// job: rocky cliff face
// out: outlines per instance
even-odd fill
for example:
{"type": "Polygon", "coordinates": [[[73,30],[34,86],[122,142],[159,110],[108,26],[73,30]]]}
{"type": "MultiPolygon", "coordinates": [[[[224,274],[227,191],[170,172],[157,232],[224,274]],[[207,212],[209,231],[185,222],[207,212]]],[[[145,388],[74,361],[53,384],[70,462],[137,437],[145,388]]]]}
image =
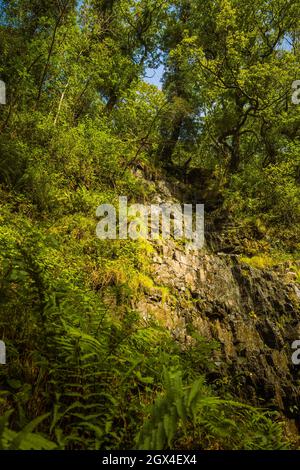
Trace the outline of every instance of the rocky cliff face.
{"type": "MultiPolygon", "coordinates": [[[[152,274],[156,284],[167,288],[168,295],[163,296],[160,289],[151,289],[135,306],[146,319],[153,317],[172,331],[174,337],[184,345],[188,344],[191,340],[189,333],[192,329],[205,338],[216,341],[221,345],[214,357],[215,369],[209,378],[213,380],[226,380],[235,395],[251,404],[266,405],[280,411],[287,421],[289,430],[294,436],[298,435],[300,428],[300,367],[293,364],[291,346],[294,340],[300,339],[300,290],[294,279],[288,275],[284,266],[270,269],[256,269],[242,262],[239,256],[217,252],[208,245],[200,251],[187,252],[172,240],[161,240],[154,243],[154,253],[152,261],[152,274]]],[[[165,201],[168,196],[165,192],[160,198],[165,201]]]]}

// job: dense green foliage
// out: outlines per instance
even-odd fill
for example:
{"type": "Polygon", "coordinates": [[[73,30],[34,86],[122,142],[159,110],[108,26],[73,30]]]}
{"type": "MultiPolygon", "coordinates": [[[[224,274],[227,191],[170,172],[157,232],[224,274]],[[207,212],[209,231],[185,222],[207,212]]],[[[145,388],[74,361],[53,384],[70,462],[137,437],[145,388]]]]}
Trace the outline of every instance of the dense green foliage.
{"type": "Polygon", "coordinates": [[[227,393],[219,397],[215,385],[206,383],[205,375],[213,368],[210,345],[201,340],[184,350],[159,323],[144,321],[132,307],[132,300],[153,285],[146,256],[152,245],[142,242],[97,240],[95,209],[102,203],[114,203],[121,193],[136,201],[150,200],[154,187],[135,175],[139,167],[152,176],[166,168],[180,179],[188,178],[192,168],[209,170],[214,187],[206,194],[219,201],[216,211],[223,211],[252,243],[246,254],[255,255],[255,250],[286,251],[294,258],[299,250],[300,186],[300,153],[299,108],[291,103],[292,81],[297,79],[300,50],[299,1],[275,0],[189,0],[103,0],[67,1],[16,0],[0,2],[0,77],[7,85],[7,105],[0,107],[0,336],[7,344],[8,364],[0,369],[0,449],[111,449],[138,448],[279,449],[287,447],[280,424],[273,414],[239,403],[227,393]],[[143,81],[146,69],[158,67],[162,61],[165,68],[162,90],[143,81]]]}

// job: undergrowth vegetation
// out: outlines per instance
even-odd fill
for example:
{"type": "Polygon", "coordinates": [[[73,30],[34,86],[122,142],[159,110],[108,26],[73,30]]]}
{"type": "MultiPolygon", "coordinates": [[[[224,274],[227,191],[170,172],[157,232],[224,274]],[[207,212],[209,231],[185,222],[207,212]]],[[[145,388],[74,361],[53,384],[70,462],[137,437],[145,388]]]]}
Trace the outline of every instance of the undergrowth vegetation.
{"type": "MultiPolygon", "coordinates": [[[[281,448],[286,446],[280,424],[263,412],[231,400],[222,400],[211,387],[205,384],[205,374],[212,366],[210,349],[205,342],[199,340],[185,352],[172,338],[171,334],[155,322],[143,321],[138,313],[131,308],[131,302],[144,285],[152,287],[151,279],[147,275],[144,244],[97,242],[92,231],[77,238],[71,235],[68,223],[58,231],[49,223],[41,224],[39,229],[28,219],[9,211],[7,220],[2,214],[0,242],[1,248],[1,272],[0,295],[2,312],[0,326],[7,343],[9,361],[6,367],[1,367],[1,448],[33,449],[105,449],[144,448],[163,449],[168,447],[185,448],[281,448]]],[[[83,223],[73,228],[84,230],[83,223]]]]}

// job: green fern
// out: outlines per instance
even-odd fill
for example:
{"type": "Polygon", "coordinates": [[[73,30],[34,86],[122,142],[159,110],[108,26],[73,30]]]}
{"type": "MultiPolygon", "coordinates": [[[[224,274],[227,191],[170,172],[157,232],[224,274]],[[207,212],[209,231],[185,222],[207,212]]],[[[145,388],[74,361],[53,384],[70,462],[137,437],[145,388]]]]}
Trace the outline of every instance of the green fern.
{"type": "Polygon", "coordinates": [[[217,443],[220,448],[237,449],[284,449],[287,445],[284,440],[280,424],[272,422],[271,414],[232,400],[223,400],[213,395],[209,387],[205,383],[205,379],[201,377],[189,386],[184,386],[181,371],[170,371],[163,369],[165,393],[157,398],[151,409],[151,416],[144,424],[142,429],[136,437],[136,445],[138,449],[145,450],[150,449],[159,450],[178,446],[178,448],[192,446],[201,449],[217,443]]]}

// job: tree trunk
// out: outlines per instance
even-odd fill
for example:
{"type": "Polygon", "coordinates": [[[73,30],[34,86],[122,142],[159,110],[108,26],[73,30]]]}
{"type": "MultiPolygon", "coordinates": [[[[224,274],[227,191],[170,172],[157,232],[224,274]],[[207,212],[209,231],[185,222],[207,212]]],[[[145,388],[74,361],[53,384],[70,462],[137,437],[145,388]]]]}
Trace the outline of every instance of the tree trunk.
{"type": "Polygon", "coordinates": [[[231,145],[230,155],[230,159],[229,168],[230,172],[235,173],[238,171],[240,163],[240,135],[238,131],[233,137],[232,146],[231,145]]]}
{"type": "Polygon", "coordinates": [[[174,122],[173,123],[173,127],[170,139],[163,143],[162,148],[160,154],[160,158],[164,165],[165,164],[169,164],[172,162],[172,158],[174,151],[179,139],[182,126],[183,122],[183,118],[181,116],[179,119],[174,122]]]}

